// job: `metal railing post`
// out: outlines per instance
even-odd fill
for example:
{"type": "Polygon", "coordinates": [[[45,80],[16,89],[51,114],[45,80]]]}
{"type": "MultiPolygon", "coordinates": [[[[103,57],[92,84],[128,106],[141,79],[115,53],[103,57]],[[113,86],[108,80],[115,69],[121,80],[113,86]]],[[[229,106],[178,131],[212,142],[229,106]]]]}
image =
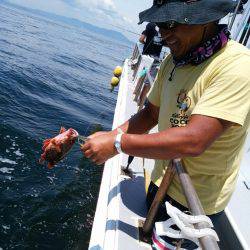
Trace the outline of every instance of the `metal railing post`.
{"type": "Polygon", "coordinates": [[[138,99],[140,95],[144,82],[144,81],[146,77],[147,76],[142,76],[138,78],[137,81],[136,86],[133,93],[135,95],[134,100],[134,101],[138,102],[138,99]]]}
{"type": "Polygon", "coordinates": [[[232,27],[236,17],[238,11],[240,6],[241,0],[238,0],[238,2],[234,12],[232,18],[228,27],[228,28],[230,31],[232,27]]]}
{"type": "Polygon", "coordinates": [[[136,42],[133,52],[133,56],[132,54],[131,60],[133,60],[137,58],[139,54],[139,50],[138,45],[136,42]]]}
{"type": "Polygon", "coordinates": [[[132,78],[133,76],[133,81],[134,81],[139,69],[140,63],[141,65],[142,57],[140,54],[138,57],[138,61],[136,63],[133,67],[135,67],[133,69],[134,73],[133,71],[133,75],[132,78]]]}

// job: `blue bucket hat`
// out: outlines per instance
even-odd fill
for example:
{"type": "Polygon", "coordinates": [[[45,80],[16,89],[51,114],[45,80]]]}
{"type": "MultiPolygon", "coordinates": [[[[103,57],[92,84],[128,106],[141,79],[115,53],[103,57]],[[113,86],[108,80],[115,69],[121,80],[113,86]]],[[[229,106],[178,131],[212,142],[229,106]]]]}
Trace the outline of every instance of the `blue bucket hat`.
{"type": "Polygon", "coordinates": [[[139,14],[139,24],[145,22],[149,22],[158,23],[172,21],[184,24],[203,24],[219,20],[225,16],[230,12],[233,12],[237,4],[237,1],[229,0],[154,0],[152,7],[144,11],[139,14]]]}

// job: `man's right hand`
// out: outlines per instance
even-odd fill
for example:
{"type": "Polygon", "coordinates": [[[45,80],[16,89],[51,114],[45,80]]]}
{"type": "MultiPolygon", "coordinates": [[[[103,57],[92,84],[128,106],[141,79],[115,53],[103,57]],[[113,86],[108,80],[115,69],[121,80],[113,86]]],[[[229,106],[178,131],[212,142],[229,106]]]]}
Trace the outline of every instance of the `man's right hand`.
{"type": "Polygon", "coordinates": [[[102,164],[110,158],[118,154],[114,145],[116,135],[117,134],[112,131],[108,132],[101,131],[93,134],[94,135],[89,136],[87,141],[82,145],[81,144],[81,149],[83,153],[86,157],[87,158],[91,159],[95,164],[100,165],[102,164]]]}

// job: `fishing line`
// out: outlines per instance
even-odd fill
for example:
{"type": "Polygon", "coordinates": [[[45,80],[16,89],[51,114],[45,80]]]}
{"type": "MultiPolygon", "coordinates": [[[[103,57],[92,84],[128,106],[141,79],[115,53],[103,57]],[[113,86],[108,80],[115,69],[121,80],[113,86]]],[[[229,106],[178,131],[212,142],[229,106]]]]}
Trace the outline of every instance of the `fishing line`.
{"type": "MultiPolygon", "coordinates": [[[[156,42],[154,41],[155,37],[155,35],[150,41],[146,47],[142,49],[145,51],[149,48],[148,47],[153,43],[151,42],[156,42]]],[[[160,33],[157,31],[157,37],[161,39],[161,45],[163,41],[164,41],[162,37],[160,36],[162,35],[159,36],[160,33]]],[[[146,38],[147,40],[147,37],[146,38]]]]}
{"type": "MultiPolygon", "coordinates": [[[[77,139],[78,143],[78,144],[82,145],[83,144],[88,140],[88,136],[86,134],[89,129],[93,124],[94,123],[89,123],[89,124],[86,129],[85,129],[83,133],[85,135],[79,135],[77,139]]],[[[101,115],[105,113],[107,111],[108,107],[107,107],[102,111],[101,111],[95,119],[96,120],[101,117],[101,115]]],[[[102,126],[101,123],[100,125],[102,126]]]]}
{"type": "Polygon", "coordinates": [[[154,39],[153,37],[145,48],[143,48],[143,49],[145,52],[152,43],[154,39]]]}
{"type": "MultiPolygon", "coordinates": [[[[103,111],[102,110],[94,120],[96,120],[100,118],[102,114],[103,114],[107,111],[108,107],[106,107],[103,111]]],[[[85,129],[83,135],[84,133],[84,137],[88,137],[87,136],[86,134],[89,129],[93,124],[94,123],[89,123],[88,127],[85,129]]]]}
{"type": "Polygon", "coordinates": [[[121,26],[110,24],[108,25],[110,25],[124,31],[134,34],[139,36],[142,35],[138,33],[125,28],[124,28],[121,26]]]}

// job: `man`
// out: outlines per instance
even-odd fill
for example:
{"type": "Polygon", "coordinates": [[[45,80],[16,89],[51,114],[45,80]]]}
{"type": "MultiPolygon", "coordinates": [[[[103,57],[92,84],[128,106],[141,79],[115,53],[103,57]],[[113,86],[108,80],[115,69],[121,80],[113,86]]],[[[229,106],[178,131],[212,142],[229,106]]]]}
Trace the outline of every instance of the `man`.
{"type": "MultiPolygon", "coordinates": [[[[195,1],[169,0],[167,1],[155,1],[152,7],[140,14],[140,23],[145,21],[154,22],[159,26],[161,35],[166,46],[170,47],[171,55],[164,60],[148,97],[148,105],[128,121],[113,131],[97,133],[91,136],[89,141],[82,147],[85,156],[92,159],[96,164],[101,164],[121,151],[130,155],[156,159],[155,166],[151,176],[151,182],[147,196],[148,205],[151,203],[168,165],[171,159],[181,158],[190,176],[206,214],[215,222],[228,203],[236,183],[242,151],[250,121],[250,78],[249,74],[250,62],[250,54],[248,49],[229,38],[229,32],[226,26],[218,25],[218,20],[232,11],[235,5],[232,0],[205,0],[195,1]],[[158,124],[159,133],[143,134],[158,124]],[[120,128],[124,133],[120,133],[120,128]]],[[[183,210],[187,210],[187,205],[177,178],[175,178],[168,191],[166,199],[183,210]]],[[[172,239],[165,238],[167,248],[172,249],[174,244],[172,239]]],[[[159,220],[165,220],[164,208],[161,208],[158,216],[159,220]]],[[[194,249],[193,245],[186,241],[186,249],[194,249]]]]}
{"type": "Polygon", "coordinates": [[[143,45],[144,43],[142,54],[149,55],[156,57],[159,57],[162,49],[162,43],[158,33],[156,30],[156,24],[152,23],[148,23],[146,26],[146,29],[143,31],[139,40],[143,45]]]}

